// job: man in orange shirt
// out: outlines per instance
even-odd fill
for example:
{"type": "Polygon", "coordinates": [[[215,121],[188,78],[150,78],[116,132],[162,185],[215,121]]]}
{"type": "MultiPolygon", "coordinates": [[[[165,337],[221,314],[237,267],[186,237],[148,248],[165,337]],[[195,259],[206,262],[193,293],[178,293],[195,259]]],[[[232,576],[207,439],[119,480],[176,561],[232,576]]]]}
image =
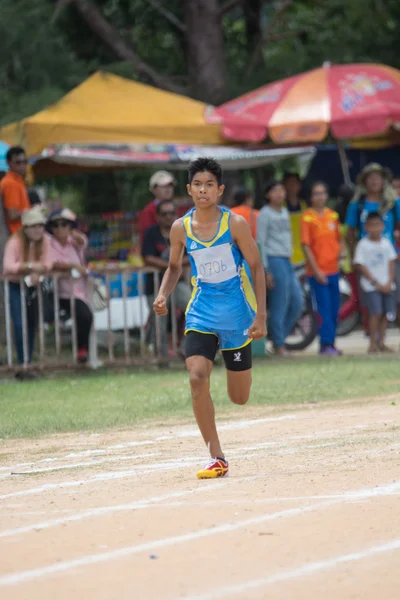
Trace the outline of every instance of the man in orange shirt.
{"type": "Polygon", "coordinates": [[[10,234],[13,234],[21,229],[21,219],[22,213],[30,208],[30,203],[24,180],[27,168],[27,160],[25,152],[22,147],[16,146],[10,148],[6,155],[6,159],[9,170],[0,182],[0,191],[8,227],[10,234]]]}
{"type": "Polygon", "coordinates": [[[325,206],[328,199],[328,192],[325,183],[317,182],[311,186],[311,207],[303,213],[301,221],[301,240],[307,262],[307,268],[311,289],[317,308],[320,319],[319,327],[320,345],[320,354],[330,356],[340,355],[341,353],[335,346],[336,329],[340,302],[339,283],[339,259],[341,252],[341,239],[339,229],[339,215],[325,206]]]}

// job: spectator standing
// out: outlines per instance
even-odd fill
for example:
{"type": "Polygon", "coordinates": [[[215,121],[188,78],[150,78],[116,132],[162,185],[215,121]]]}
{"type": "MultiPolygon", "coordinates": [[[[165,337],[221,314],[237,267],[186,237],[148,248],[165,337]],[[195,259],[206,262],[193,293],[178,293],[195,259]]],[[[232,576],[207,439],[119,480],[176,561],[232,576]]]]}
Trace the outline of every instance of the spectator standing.
{"type": "Polygon", "coordinates": [[[289,212],[285,206],[286,194],[285,186],[279,181],[273,180],[266,187],[265,196],[268,203],[260,212],[257,227],[257,240],[265,270],[269,301],[268,331],[273,343],[275,355],[285,355],[285,339],[291,332],[302,311],[304,302],[299,282],[291,262],[292,250],[292,233],[290,223],[289,212]]]}
{"type": "Polygon", "coordinates": [[[77,231],[77,222],[75,214],[67,208],[49,215],[48,227],[52,235],[51,242],[51,257],[54,270],[68,273],[68,278],[59,278],[59,307],[67,313],[68,319],[71,315],[71,300],[75,297],[75,304],[78,348],[77,357],[79,362],[84,363],[88,358],[89,338],[93,320],[93,315],[89,305],[85,254],[88,244],[87,237],[82,233],[77,231]]]}
{"type": "MultiPolygon", "coordinates": [[[[170,231],[173,223],[176,217],[176,211],[173,202],[169,200],[163,200],[157,204],[156,211],[158,223],[148,228],[145,234],[142,249],[142,255],[146,266],[152,267],[160,270],[162,276],[168,267],[169,262],[170,242],[170,231]]],[[[159,291],[155,288],[154,275],[149,273],[146,277],[146,287],[145,291],[151,315],[150,330],[150,337],[155,346],[155,315],[152,309],[154,301],[159,291]]],[[[192,291],[190,285],[181,279],[177,284],[174,292],[176,307],[185,311],[191,297],[192,291]]],[[[164,358],[168,357],[168,319],[160,319],[161,335],[161,353],[164,358]]],[[[182,265],[187,267],[189,263],[188,257],[184,257],[182,265]]]]}
{"type": "Polygon", "coordinates": [[[354,261],[361,275],[361,286],[365,294],[365,298],[369,316],[370,347],[367,352],[371,353],[392,351],[384,344],[387,323],[387,315],[395,315],[395,300],[394,295],[395,265],[397,254],[393,245],[390,240],[384,237],[385,224],[382,215],[378,212],[369,212],[365,222],[366,236],[357,244],[354,261]]]}
{"type": "Polygon", "coordinates": [[[301,240],[301,219],[302,213],[307,209],[307,204],[300,196],[302,181],[300,177],[297,173],[292,173],[288,172],[284,174],[283,183],[286,190],[286,206],[289,212],[292,234],[292,245],[293,249],[292,260],[293,264],[301,264],[304,260],[304,255],[301,240]]]}
{"type": "MultiPolygon", "coordinates": [[[[50,270],[52,266],[50,251],[50,238],[45,232],[45,218],[42,211],[37,207],[22,213],[22,229],[11,236],[8,241],[4,250],[3,269],[6,275],[11,276],[9,285],[11,318],[14,326],[14,336],[19,364],[23,365],[25,357],[27,364],[31,362],[34,346],[34,340],[37,323],[37,287],[40,282],[40,276],[50,270]],[[27,311],[28,357],[24,356],[23,333],[23,321],[21,303],[21,291],[19,279],[20,275],[25,275],[25,295],[27,311]]],[[[21,378],[28,378],[30,374],[21,372],[16,375],[21,378]]]]}
{"type": "Polygon", "coordinates": [[[383,234],[394,246],[394,233],[396,224],[400,221],[400,201],[395,190],[391,184],[391,176],[389,171],[377,163],[371,163],[364,168],[358,178],[358,184],[355,195],[348,207],[345,221],[348,228],[347,238],[352,257],[354,256],[354,252],[357,241],[367,235],[365,227],[366,219],[369,213],[374,212],[380,212],[384,226],[383,234]]]}
{"type": "Polygon", "coordinates": [[[249,225],[253,238],[256,239],[257,235],[257,220],[259,215],[259,211],[254,208],[254,196],[243,188],[240,188],[235,192],[233,206],[231,210],[234,213],[239,215],[243,217],[249,225]]]}
{"type": "Polygon", "coordinates": [[[158,224],[157,215],[157,207],[159,203],[165,200],[173,201],[176,181],[173,175],[167,171],[161,170],[154,173],[150,179],[149,188],[153,196],[153,200],[145,206],[145,207],[139,214],[139,230],[140,242],[143,243],[145,232],[151,226],[158,224]]]}
{"type": "Polygon", "coordinates": [[[336,330],[340,303],[339,280],[339,259],[341,252],[341,238],[339,228],[339,215],[334,211],[326,207],[328,196],[327,186],[322,182],[315,182],[311,187],[310,203],[311,207],[303,213],[301,223],[301,239],[307,263],[307,271],[313,296],[315,301],[320,319],[319,327],[320,347],[320,354],[330,356],[342,354],[335,346],[336,330]]]}
{"type": "MultiPolygon", "coordinates": [[[[377,163],[370,163],[363,169],[358,178],[356,191],[353,199],[348,207],[345,223],[348,227],[347,240],[351,261],[353,262],[354,254],[357,241],[366,236],[365,222],[369,212],[380,212],[384,225],[383,235],[395,246],[395,229],[400,220],[400,201],[395,190],[391,184],[391,172],[377,163]]],[[[363,307],[363,318],[364,328],[367,328],[368,316],[364,301],[363,289],[361,286],[361,303],[363,307]]],[[[358,291],[353,280],[353,292],[358,295],[358,291]]],[[[399,287],[400,285],[400,269],[397,273],[399,287]]],[[[346,312],[346,304],[342,310],[346,312]]],[[[354,302],[353,297],[349,302],[354,302]]]]}
{"type": "Polygon", "coordinates": [[[14,146],[9,149],[6,154],[6,159],[9,169],[0,182],[0,193],[2,198],[7,224],[10,234],[15,233],[20,230],[22,225],[21,220],[22,214],[31,207],[24,179],[26,175],[28,161],[24,149],[18,146],[14,146]]]}

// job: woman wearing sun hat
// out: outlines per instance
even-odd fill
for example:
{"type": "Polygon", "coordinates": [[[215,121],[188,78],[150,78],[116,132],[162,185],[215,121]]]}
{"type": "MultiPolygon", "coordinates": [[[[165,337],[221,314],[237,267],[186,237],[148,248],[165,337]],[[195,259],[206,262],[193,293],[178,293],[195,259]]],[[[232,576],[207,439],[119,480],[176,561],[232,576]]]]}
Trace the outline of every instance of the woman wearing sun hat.
{"type": "Polygon", "coordinates": [[[93,320],[93,315],[89,305],[87,283],[87,271],[85,253],[88,244],[86,236],[82,233],[77,231],[77,217],[69,208],[54,212],[50,215],[48,221],[48,229],[51,234],[51,255],[54,270],[68,273],[68,277],[59,279],[59,301],[60,307],[69,317],[71,313],[71,297],[75,298],[78,350],[78,361],[83,363],[87,361],[88,356],[89,338],[93,320]],[[75,271],[79,276],[71,280],[71,275],[75,271]]]}
{"type": "Polygon", "coordinates": [[[372,212],[379,212],[383,218],[385,229],[383,235],[394,244],[394,234],[396,223],[400,221],[400,199],[398,199],[395,190],[391,184],[391,171],[376,163],[370,163],[364,167],[357,179],[357,187],[353,199],[348,207],[345,221],[348,228],[348,241],[351,254],[353,257],[355,246],[358,240],[366,235],[365,228],[365,223],[367,215],[372,212]],[[355,232],[358,231],[358,239],[355,232]]]}
{"type": "Polygon", "coordinates": [[[19,364],[31,363],[34,344],[34,339],[37,322],[37,287],[41,276],[51,269],[52,263],[50,252],[50,238],[45,232],[46,219],[43,212],[39,207],[35,207],[22,213],[22,229],[10,237],[5,246],[3,262],[3,268],[4,274],[10,276],[9,288],[11,317],[13,322],[15,342],[19,364]],[[25,295],[27,307],[28,347],[28,356],[24,358],[23,337],[23,322],[21,302],[20,276],[25,276],[25,295]]]}

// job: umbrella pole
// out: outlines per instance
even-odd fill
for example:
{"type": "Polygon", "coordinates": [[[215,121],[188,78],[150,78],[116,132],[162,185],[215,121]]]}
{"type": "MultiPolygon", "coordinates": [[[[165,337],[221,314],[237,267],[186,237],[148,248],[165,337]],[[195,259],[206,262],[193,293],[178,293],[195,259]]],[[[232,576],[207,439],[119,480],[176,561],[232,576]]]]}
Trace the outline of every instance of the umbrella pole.
{"type": "Polygon", "coordinates": [[[337,143],[338,151],[341,165],[344,183],[350,185],[351,181],[348,162],[346,154],[346,151],[343,143],[340,139],[337,143]]]}

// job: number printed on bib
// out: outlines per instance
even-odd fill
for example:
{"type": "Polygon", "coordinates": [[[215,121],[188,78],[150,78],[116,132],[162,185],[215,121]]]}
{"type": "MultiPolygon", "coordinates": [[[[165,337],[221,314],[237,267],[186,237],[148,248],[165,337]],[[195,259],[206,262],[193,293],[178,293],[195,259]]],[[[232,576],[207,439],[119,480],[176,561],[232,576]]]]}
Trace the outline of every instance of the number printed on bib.
{"type": "Polygon", "coordinates": [[[233,256],[230,243],[228,243],[197,250],[189,253],[195,261],[197,272],[197,278],[207,283],[219,283],[231,279],[237,275],[237,268],[233,256]]]}

